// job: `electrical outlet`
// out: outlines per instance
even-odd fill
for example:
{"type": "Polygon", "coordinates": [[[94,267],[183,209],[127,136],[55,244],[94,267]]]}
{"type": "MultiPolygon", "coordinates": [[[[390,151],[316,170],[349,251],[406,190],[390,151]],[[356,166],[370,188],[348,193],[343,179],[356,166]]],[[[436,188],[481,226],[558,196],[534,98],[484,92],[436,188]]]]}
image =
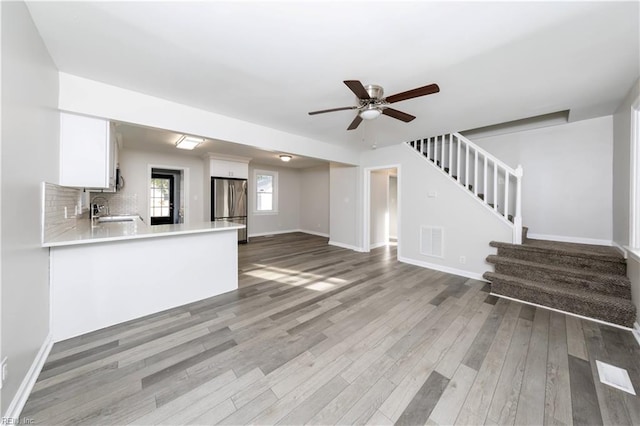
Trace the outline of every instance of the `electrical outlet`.
{"type": "Polygon", "coordinates": [[[466,256],[460,256],[459,261],[460,264],[466,264],[466,256]]]}

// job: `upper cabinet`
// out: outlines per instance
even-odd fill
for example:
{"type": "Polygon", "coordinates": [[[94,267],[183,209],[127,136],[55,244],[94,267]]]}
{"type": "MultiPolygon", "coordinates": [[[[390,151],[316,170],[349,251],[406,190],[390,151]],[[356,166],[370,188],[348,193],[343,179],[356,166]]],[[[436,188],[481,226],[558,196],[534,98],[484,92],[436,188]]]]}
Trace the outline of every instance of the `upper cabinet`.
{"type": "Polygon", "coordinates": [[[107,120],[65,113],[61,113],[60,132],[60,185],[114,191],[116,186],[116,176],[118,149],[113,125],[107,120]]]}
{"type": "Polygon", "coordinates": [[[242,157],[221,155],[214,155],[210,154],[208,157],[209,163],[209,177],[222,177],[244,179],[248,179],[249,173],[248,164],[251,159],[242,157]]]}

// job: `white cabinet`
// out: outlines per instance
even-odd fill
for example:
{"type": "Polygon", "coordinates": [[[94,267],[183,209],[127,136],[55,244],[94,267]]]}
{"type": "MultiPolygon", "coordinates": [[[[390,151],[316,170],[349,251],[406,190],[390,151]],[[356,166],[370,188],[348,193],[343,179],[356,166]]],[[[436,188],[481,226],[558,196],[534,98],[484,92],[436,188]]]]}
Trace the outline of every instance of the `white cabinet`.
{"type": "Polygon", "coordinates": [[[209,155],[210,165],[210,177],[227,177],[243,179],[248,179],[249,172],[248,167],[248,163],[251,159],[246,158],[226,156],[217,156],[209,155]]]}
{"type": "Polygon", "coordinates": [[[60,130],[60,185],[67,186],[109,190],[115,190],[117,161],[117,145],[114,132],[108,120],[65,113],[61,113],[60,130]]]}

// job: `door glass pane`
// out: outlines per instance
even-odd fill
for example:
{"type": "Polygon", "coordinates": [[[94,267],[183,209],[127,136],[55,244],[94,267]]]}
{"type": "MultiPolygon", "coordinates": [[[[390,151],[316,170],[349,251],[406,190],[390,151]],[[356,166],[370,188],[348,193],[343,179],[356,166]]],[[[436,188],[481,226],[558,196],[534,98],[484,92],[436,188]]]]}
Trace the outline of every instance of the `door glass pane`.
{"type": "Polygon", "coordinates": [[[151,178],[150,199],[150,211],[151,217],[167,217],[171,214],[169,210],[170,204],[170,179],[164,178],[151,178]]]}

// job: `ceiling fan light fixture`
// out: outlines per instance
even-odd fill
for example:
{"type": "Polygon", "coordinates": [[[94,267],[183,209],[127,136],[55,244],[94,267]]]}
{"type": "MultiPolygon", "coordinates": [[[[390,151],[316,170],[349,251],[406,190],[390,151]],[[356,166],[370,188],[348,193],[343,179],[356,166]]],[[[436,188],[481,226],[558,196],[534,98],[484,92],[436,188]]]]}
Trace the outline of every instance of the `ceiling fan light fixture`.
{"type": "Polygon", "coordinates": [[[176,143],[176,148],[188,150],[192,150],[205,141],[204,139],[191,136],[183,135],[176,143]]]}
{"type": "Polygon", "coordinates": [[[292,157],[291,155],[287,155],[283,154],[284,155],[280,155],[279,157],[283,162],[287,162],[291,161],[292,157]]]}
{"type": "Polygon", "coordinates": [[[378,108],[372,105],[368,105],[366,109],[362,110],[359,114],[361,118],[367,120],[371,120],[376,118],[381,115],[382,111],[378,108]]]}

